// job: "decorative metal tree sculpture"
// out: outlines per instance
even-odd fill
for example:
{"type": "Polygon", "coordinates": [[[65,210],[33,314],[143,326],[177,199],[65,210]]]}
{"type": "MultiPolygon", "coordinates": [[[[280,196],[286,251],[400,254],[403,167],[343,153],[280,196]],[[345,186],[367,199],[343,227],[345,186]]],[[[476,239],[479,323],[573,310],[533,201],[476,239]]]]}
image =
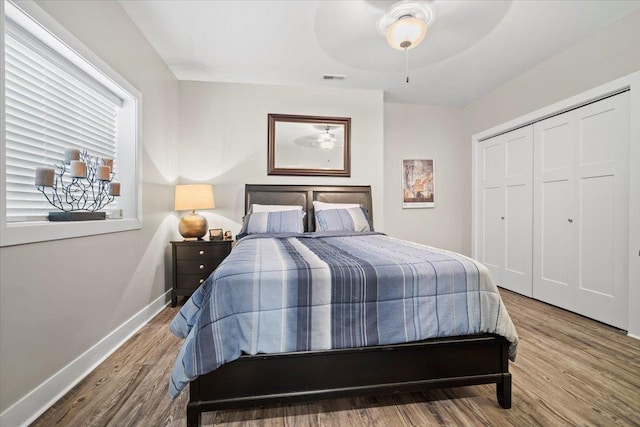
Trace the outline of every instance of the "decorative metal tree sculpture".
{"type": "Polygon", "coordinates": [[[60,164],[54,164],[55,168],[45,167],[36,168],[35,186],[46,198],[51,205],[64,212],[83,211],[95,212],[103,208],[120,195],[120,183],[114,181],[115,175],[112,171],[113,159],[105,159],[89,155],[85,150],[67,149],[65,153],[65,160],[60,164]]]}

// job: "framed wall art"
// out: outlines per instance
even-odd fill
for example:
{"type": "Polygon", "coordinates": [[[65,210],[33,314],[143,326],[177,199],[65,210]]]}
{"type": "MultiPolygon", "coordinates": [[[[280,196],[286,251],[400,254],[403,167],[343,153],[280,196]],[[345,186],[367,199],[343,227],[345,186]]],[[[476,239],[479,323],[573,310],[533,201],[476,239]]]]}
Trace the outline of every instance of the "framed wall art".
{"type": "Polygon", "coordinates": [[[402,160],[402,208],[435,208],[435,203],[434,159],[426,160],[402,160]]]}

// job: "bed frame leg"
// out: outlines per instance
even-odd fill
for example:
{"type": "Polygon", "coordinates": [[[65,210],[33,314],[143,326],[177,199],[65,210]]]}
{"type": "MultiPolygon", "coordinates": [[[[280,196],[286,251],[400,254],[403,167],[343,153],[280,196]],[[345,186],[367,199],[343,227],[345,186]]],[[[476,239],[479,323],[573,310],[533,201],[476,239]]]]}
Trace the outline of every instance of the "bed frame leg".
{"type": "Polygon", "coordinates": [[[187,427],[200,427],[201,425],[201,412],[196,408],[195,408],[188,406],[187,409],[187,427]]]}
{"type": "Polygon", "coordinates": [[[501,382],[497,383],[496,389],[497,393],[497,398],[499,403],[502,408],[507,409],[511,408],[512,386],[512,378],[510,373],[503,373],[503,378],[501,382]]]}

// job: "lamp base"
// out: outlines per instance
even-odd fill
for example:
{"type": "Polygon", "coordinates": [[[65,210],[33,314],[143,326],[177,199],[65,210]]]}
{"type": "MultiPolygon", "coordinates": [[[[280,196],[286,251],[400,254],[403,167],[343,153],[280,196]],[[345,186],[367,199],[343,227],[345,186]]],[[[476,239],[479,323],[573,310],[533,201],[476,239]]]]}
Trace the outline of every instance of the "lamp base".
{"type": "Polygon", "coordinates": [[[206,218],[198,214],[192,213],[189,215],[187,215],[181,218],[179,225],[179,231],[181,235],[185,238],[197,238],[198,240],[202,240],[202,237],[206,235],[207,231],[208,225],[206,218]]]}

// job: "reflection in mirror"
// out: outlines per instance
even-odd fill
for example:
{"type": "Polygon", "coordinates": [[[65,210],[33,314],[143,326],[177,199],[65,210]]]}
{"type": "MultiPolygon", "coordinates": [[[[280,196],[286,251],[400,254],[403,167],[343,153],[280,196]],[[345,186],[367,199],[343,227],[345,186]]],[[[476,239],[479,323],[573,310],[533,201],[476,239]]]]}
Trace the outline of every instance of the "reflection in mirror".
{"type": "Polygon", "coordinates": [[[269,119],[268,170],[270,175],[303,175],[326,176],[350,176],[349,134],[350,130],[350,118],[313,117],[309,116],[283,115],[270,114],[269,119]]]}

